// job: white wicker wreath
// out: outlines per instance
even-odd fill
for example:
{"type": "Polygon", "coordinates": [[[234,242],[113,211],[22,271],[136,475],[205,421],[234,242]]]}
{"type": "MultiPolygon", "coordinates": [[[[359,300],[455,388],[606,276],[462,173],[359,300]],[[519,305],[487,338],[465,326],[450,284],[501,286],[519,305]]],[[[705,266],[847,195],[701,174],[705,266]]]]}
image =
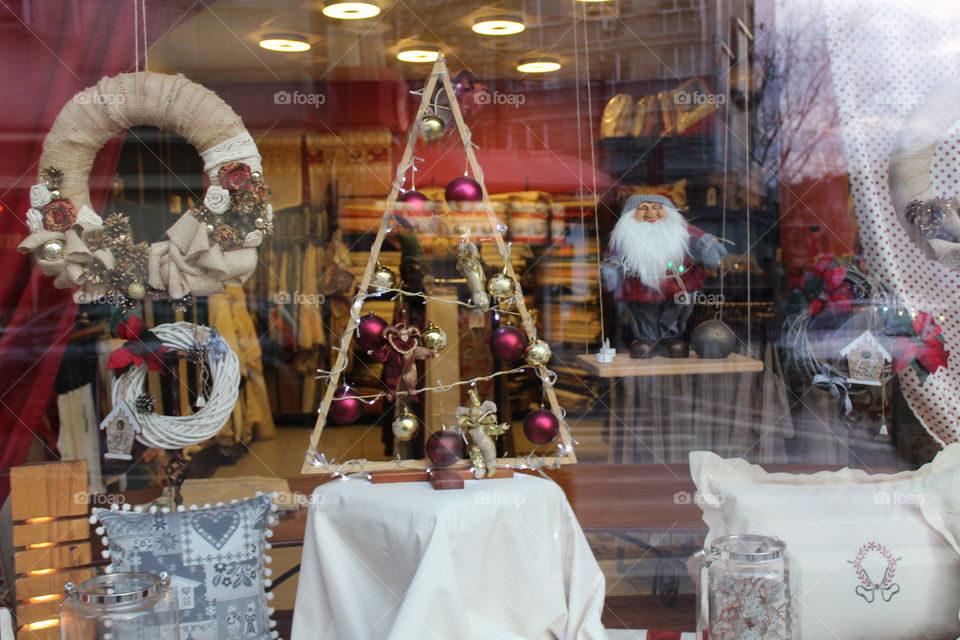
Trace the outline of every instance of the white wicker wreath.
{"type": "Polygon", "coordinates": [[[897,135],[891,155],[889,174],[891,197],[901,224],[906,229],[912,240],[922,248],[927,256],[955,270],[960,270],[960,205],[954,193],[951,197],[940,197],[934,191],[931,168],[934,153],[941,140],[960,119],[960,78],[955,78],[940,85],[924,98],[924,102],[905,118],[897,135]]]}
{"type": "MultiPolygon", "coordinates": [[[[136,439],[147,446],[168,449],[178,449],[203,442],[217,434],[230,417],[238,397],[240,381],[240,367],[237,355],[217,332],[209,327],[184,322],[157,325],[152,331],[166,346],[180,350],[202,349],[212,382],[211,392],[204,407],[191,415],[183,416],[169,416],[151,412],[136,412],[136,439]]],[[[120,376],[115,377],[112,388],[112,400],[114,408],[123,404],[131,408],[137,406],[137,400],[143,393],[148,367],[144,364],[132,367],[120,376]]]]}
{"type": "Polygon", "coordinates": [[[39,184],[32,186],[26,220],[31,233],[19,246],[20,251],[34,253],[43,272],[53,277],[56,288],[79,287],[84,299],[113,295],[123,299],[139,299],[150,293],[182,301],[192,295],[211,295],[224,292],[224,285],[242,284],[252,273],[257,263],[257,248],[272,229],[272,209],[269,203],[269,189],[263,184],[261,158],[253,140],[237,114],[213,92],[181,76],[146,72],[108,77],[74,96],[62,109],[45,140],[39,167],[39,184]],[[128,218],[116,213],[103,219],[89,207],[88,176],[97,152],[113,136],[136,125],[151,125],[180,134],[200,152],[210,184],[199,203],[166,231],[166,239],[151,244],[133,242],[128,218]]]}

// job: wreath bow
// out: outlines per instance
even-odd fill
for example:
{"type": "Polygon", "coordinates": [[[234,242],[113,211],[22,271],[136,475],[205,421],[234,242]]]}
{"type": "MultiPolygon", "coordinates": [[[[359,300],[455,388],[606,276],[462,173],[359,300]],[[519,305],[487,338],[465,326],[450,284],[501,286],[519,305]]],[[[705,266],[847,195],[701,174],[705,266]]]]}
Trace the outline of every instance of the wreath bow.
{"type": "Polygon", "coordinates": [[[124,369],[129,366],[140,366],[146,363],[148,370],[166,373],[163,363],[163,357],[169,350],[153,332],[148,330],[144,322],[136,316],[131,315],[117,324],[117,336],[127,341],[122,346],[110,354],[107,365],[107,369],[124,369]]]}

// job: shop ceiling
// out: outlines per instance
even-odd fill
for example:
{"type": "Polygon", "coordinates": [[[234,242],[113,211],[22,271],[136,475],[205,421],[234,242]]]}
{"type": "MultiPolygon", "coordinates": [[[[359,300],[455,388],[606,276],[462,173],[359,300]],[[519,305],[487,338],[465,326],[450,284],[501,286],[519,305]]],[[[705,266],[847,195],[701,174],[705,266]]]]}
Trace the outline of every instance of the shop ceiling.
{"type": "Polygon", "coordinates": [[[613,81],[695,75],[711,53],[705,49],[713,33],[707,0],[618,0],[584,3],[567,0],[537,0],[489,3],[458,0],[380,0],[381,15],[361,20],[336,20],[323,15],[324,0],[221,0],[186,15],[153,46],[148,57],[151,70],[183,73],[197,82],[261,83],[320,80],[337,75],[339,69],[361,70],[363,79],[396,78],[416,79],[428,73],[430,64],[401,62],[395,56],[401,49],[423,45],[440,47],[453,71],[468,69],[482,79],[513,80],[539,84],[574,80],[587,74],[583,52],[589,47],[590,77],[613,81]],[[526,27],[522,33],[502,36],[479,35],[470,30],[475,20],[492,15],[520,16],[526,27]],[[263,37],[279,33],[294,35],[310,43],[310,50],[296,53],[268,51],[257,46],[263,37]],[[522,58],[552,57],[562,64],[561,70],[547,74],[523,74],[515,69],[522,58]]]}

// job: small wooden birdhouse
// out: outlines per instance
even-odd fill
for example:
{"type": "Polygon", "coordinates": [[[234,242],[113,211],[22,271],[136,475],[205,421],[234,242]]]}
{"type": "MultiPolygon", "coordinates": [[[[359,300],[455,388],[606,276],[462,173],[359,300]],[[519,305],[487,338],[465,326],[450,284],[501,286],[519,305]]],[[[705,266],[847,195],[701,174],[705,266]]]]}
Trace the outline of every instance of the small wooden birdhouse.
{"type": "Polygon", "coordinates": [[[139,424],[134,414],[123,400],[119,400],[113,409],[102,422],[100,428],[105,430],[107,450],[103,457],[109,459],[132,460],[131,452],[136,434],[139,430],[139,424]]]}
{"type": "Polygon", "coordinates": [[[841,350],[840,354],[847,359],[849,374],[847,381],[853,384],[880,386],[885,362],[891,362],[892,358],[876,337],[868,330],[861,334],[841,350]]]}

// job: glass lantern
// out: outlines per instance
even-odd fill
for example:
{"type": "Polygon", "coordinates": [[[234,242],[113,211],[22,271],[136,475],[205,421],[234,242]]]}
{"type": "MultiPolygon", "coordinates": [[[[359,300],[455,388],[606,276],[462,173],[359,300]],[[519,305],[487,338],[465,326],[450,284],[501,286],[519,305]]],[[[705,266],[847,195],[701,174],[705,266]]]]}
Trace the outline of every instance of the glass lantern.
{"type": "Polygon", "coordinates": [[[170,576],[164,572],[159,575],[145,572],[119,572],[95,577],[76,586],[72,582],[65,585],[66,597],[60,608],[61,640],[179,640],[178,614],[175,596],[170,587],[170,576]]]}
{"type": "Polygon", "coordinates": [[[755,535],[731,535],[718,538],[707,548],[695,554],[694,559],[699,566],[697,629],[698,636],[715,640],[791,640],[794,636],[793,612],[788,566],[785,556],[785,543],[777,538],[755,535]]]}

